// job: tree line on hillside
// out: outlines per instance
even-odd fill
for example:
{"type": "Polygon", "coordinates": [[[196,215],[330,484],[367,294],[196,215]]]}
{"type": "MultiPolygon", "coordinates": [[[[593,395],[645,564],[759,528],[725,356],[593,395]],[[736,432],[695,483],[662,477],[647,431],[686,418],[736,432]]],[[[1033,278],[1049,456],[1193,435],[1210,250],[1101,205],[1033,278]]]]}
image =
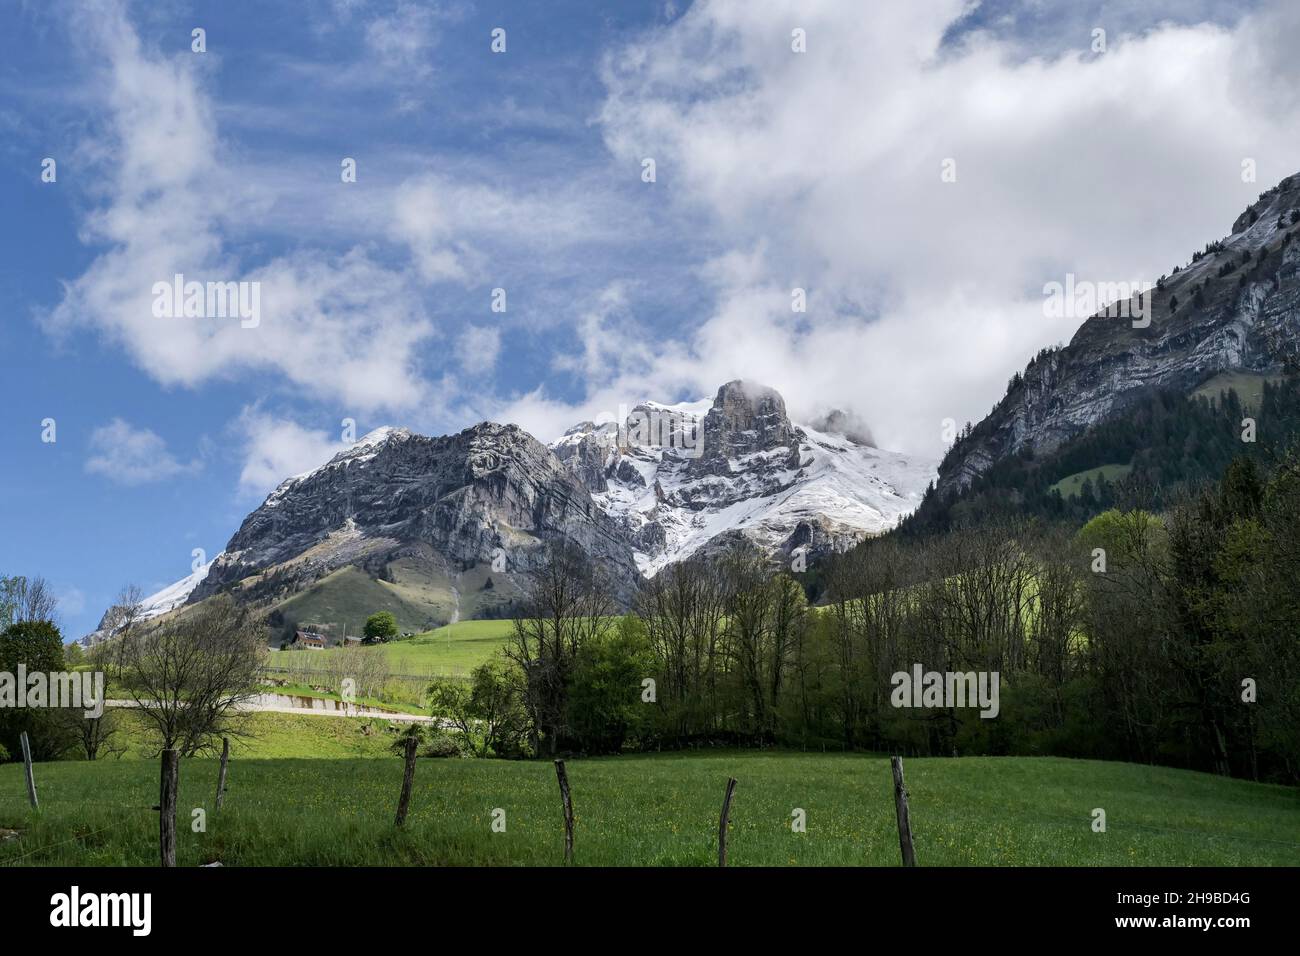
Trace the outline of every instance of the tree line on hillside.
{"type": "Polygon", "coordinates": [[[670,566],[646,584],[630,614],[618,615],[598,570],[569,546],[550,547],[503,658],[477,669],[469,682],[437,681],[431,689],[436,713],[447,714],[476,753],[508,756],[669,748],[723,743],[896,751],[922,755],[1055,755],[1157,763],[1294,783],[1300,778],[1300,460],[1294,454],[1266,474],[1246,456],[1235,461],[1219,481],[1158,514],[1139,509],[1105,511],[1082,526],[1020,518],[959,527],[922,537],[895,535],[874,539],[835,559],[823,573],[824,602],[811,607],[800,583],[756,554],[740,553],[670,566]],[[893,676],[918,664],[927,671],[1000,674],[1000,712],[988,720],[972,707],[895,707],[893,676]]]}
{"type": "Polygon", "coordinates": [[[1213,397],[1190,397],[1171,391],[1155,391],[1124,412],[1095,426],[1042,457],[1027,448],[997,462],[962,494],[940,494],[931,486],[920,507],[900,524],[903,533],[916,536],[940,532],[955,526],[1017,516],[1035,516],[1050,521],[1082,522],[1101,511],[1114,507],[1162,510],[1206,482],[1218,478],[1233,459],[1245,455],[1266,466],[1300,434],[1300,378],[1291,377],[1275,383],[1265,382],[1258,408],[1246,407],[1234,388],[1213,397]],[[1131,470],[1121,480],[1086,479],[1078,495],[1064,495],[1054,486],[1064,478],[1107,465],[1131,465],[1131,470]],[[1253,441],[1243,441],[1243,422],[1247,417],[1255,420],[1253,441]]]}

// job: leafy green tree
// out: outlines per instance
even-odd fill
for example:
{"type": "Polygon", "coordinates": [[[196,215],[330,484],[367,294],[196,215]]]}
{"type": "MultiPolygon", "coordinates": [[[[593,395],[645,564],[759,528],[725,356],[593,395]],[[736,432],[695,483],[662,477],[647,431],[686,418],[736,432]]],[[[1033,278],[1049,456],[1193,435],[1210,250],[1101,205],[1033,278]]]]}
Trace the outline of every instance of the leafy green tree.
{"type": "MultiPolygon", "coordinates": [[[[450,722],[461,736],[465,746],[474,748],[475,722],[470,712],[470,686],[463,680],[454,678],[438,677],[427,687],[427,699],[433,717],[450,722]]],[[[487,756],[485,751],[480,756],[487,756]]]]}
{"type": "Polygon", "coordinates": [[[367,640],[373,642],[387,642],[398,635],[398,625],[394,613],[386,611],[382,611],[371,615],[365,622],[363,632],[367,640]]]}
{"type": "Polygon", "coordinates": [[[0,669],[15,674],[18,664],[23,663],[29,671],[57,672],[65,669],[64,645],[58,628],[48,620],[35,621],[22,621],[11,625],[0,632],[0,669]]]}
{"type": "Polygon", "coordinates": [[[528,716],[525,704],[526,682],[523,674],[508,660],[494,659],[475,668],[471,673],[469,714],[477,721],[483,737],[483,752],[491,752],[499,756],[518,756],[524,753],[529,730],[528,716]]]}
{"type": "Polygon", "coordinates": [[[654,665],[644,627],[634,618],[624,617],[615,630],[592,639],[579,649],[569,694],[569,726],[575,743],[588,753],[617,753],[649,715],[649,706],[641,701],[642,682],[652,671],[654,665]]]}
{"type": "Polygon", "coordinates": [[[1101,547],[1106,553],[1107,561],[1136,561],[1140,556],[1150,554],[1158,556],[1163,550],[1165,535],[1164,524],[1159,517],[1148,512],[1139,510],[1125,511],[1110,509],[1089,520],[1077,533],[1078,542],[1089,551],[1101,547]]]}
{"type": "Polygon", "coordinates": [[[503,757],[520,755],[529,729],[527,713],[524,706],[525,684],[522,675],[507,661],[498,658],[484,663],[473,670],[468,681],[456,678],[436,678],[427,690],[432,715],[449,722],[456,732],[460,747],[467,753],[482,757],[492,754],[503,757]]]}
{"type": "MultiPolygon", "coordinates": [[[[0,671],[16,676],[21,663],[28,674],[39,672],[50,674],[66,670],[62,637],[57,627],[48,620],[22,620],[8,626],[0,634],[0,671]]],[[[28,732],[35,759],[49,759],[60,755],[70,743],[51,709],[21,708],[0,708],[0,743],[15,755],[20,752],[19,738],[22,732],[28,732]]]]}

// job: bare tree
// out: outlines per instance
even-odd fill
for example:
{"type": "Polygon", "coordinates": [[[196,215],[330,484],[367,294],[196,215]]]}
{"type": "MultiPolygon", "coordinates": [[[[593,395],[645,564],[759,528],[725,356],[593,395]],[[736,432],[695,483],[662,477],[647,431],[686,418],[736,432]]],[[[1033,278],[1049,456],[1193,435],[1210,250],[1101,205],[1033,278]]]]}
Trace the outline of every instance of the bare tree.
{"type": "Polygon", "coordinates": [[[761,739],[770,739],[775,733],[777,712],[786,675],[805,623],[807,610],[802,588],[787,575],[774,573],[766,557],[754,551],[737,549],[720,559],[726,590],[724,634],[727,654],[745,691],[745,703],[751,713],[751,731],[761,739]]]}
{"type": "Polygon", "coordinates": [[[151,626],[138,625],[120,636],[124,666],[122,680],[134,701],[159,736],[162,750],[175,749],[187,757],[214,744],[222,735],[247,736],[238,719],[238,705],[254,697],[260,683],[266,644],[264,628],[227,596],[219,596],[183,616],[151,626]]]}
{"type": "Polygon", "coordinates": [[[611,628],[616,605],[612,588],[584,552],[570,542],[548,542],[535,569],[531,573],[520,615],[514,619],[512,639],[505,652],[526,675],[526,704],[532,726],[533,749],[538,750],[544,737],[551,753],[557,752],[560,739],[567,733],[567,692],[574,664],[581,647],[611,628]]]}
{"type": "Polygon", "coordinates": [[[1045,532],[1035,544],[1039,564],[1035,592],[1034,609],[1027,626],[1029,667],[1057,688],[1056,705],[1058,720],[1063,712],[1058,689],[1077,671],[1084,645],[1083,632],[1086,592],[1082,569],[1088,566],[1069,529],[1055,528],[1045,532]]]}
{"type": "Polygon", "coordinates": [[[68,736],[81,751],[86,760],[94,761],[103,755],[119,757],[127,750],[126,745],[119,735],[120,722],[117,710],[105,709],[99,717],[86,716],[82,710],[72,708],[60,712],[68,736]]]}
{"type": "Polygon", "coordinates": [[[101,624],[101,630],[110,637],[128,630],[141,619],[143,611],[143,591],[138,585],[128,584],[121,589],[113,604],[106,613],[101,624]]]}
{"type": "Polygon", "coordinates": [[[371,697],[380,698],[390,678],[387,660],[379,647],[362,647],[353,645],[334,649],[326,662],[332,686],[336,687],[339,693],[343,693],[343,681],[351,679],[357,698],[371,697]]]}
{"type": "Polygon", "coordinates": [[[0,578],[0,623],[5,625],[28,621],[54,621],[58,602],[45,579],[39,576],[32,578],[21,576],[0,578]]]}
{"type": "Polygon", "coordinates": [[[101,622],[100,631],[106,636],[92,651],[92,662],[106,670],[112,669],[119,680],[122,675],[124,662],[122,657],[126,641],[116,639],[130,632],[143,618],[143,593],[139,585],[129,584],[123,587],[101,622]]]}
{"type": "Polygon", "coordinates": [[[704,561],[689,561],[670,565],[645,584],[636,601],[636,614],[645,627],[660,678],[656,704],[665,714],[671,731],[679,737],[711,729],[717,712],[716,679],[719,672],[719,655],[725,617],[722,578],[715,565],[704,561]]]}

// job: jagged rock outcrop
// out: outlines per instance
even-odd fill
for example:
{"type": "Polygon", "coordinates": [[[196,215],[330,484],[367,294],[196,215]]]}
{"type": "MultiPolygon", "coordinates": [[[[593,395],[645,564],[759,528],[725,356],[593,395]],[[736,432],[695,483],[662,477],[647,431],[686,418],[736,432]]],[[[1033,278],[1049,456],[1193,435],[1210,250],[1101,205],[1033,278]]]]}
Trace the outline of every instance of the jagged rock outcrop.
{"type": "Polygon", "coordinates": [[[1300,335],[1300,178],[1297,174],[1268,190],[1235,221],[1231,236],[1209,246],[1189,264],[1164,279],[1148,294],[1149,326],[1135,328],[1133,318],[1099,314],[1087,319],[1066,347],[1041,352],[1017,378],[992,412],[951,448],[940,467],[938,489],[942,495],[963,490],[1001,458],[1026,449],[1049,452],[1091,426],[1127,408],[1156,388],[1191,392],[1220,372],[1241,371],[1274,374],[1295,366],[1300,335]]]}
{"type": "Polygon", "coordinates": [[[613,450],[617,428],[611,423],[599,428],[593,422],[583,422],[568,430],[565,436],[576,436],[573,442],[558,442],[551,447],[553,451],[591,492],[604,492],[607,488],[606,473],[613,450]]]}
{"type": "Polygon", "coordinates": [[[789,420],[782,395],[769,387],[737,380],[720,386],[711,408],[702,421],[702,455],[689,460],[689,472],[694,476],[732,474],[742,459],[783,449],[787,454],[778,460],[772,459],[767,464],[798,468],[798,446],[803,435],[789,420]]]}
{"type": "Polygon", "coordinates": [[[742,545],[782,559],[799,548],[807,561],[887,530],[916,507],[935,472],[931,462],[876,449],[844,433],[861,434],[848,415],[826,416],[831,432],[792,423],[781,395],[769,387],[735,380],[721,386],[713,400],[673,406],[647,402],[633,408],[623,426],[580,424],[551,446],[593,493],[593,500],[617,522],[633,548],[640,570],[650,576],[674,561],[710,555],[742,545]]]}

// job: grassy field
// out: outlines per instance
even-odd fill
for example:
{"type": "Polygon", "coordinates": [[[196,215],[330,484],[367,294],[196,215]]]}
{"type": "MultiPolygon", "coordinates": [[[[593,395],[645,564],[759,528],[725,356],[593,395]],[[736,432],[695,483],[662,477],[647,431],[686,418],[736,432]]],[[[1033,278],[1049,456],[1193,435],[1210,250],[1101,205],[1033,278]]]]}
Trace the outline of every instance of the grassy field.
{"type": "MultiPolygon", "coordinates": [[[[231,750],[233,758],[340,758],[389,756],[391,744],[408,725],[375,718],[345,718],[317,715],[260,712],[246,717],[249,737],[232,737],[231,750]]],[[[155,751],[144,732],[146,720],[139,712],[129,709],[116,711],[122,723],[121,740],[128,745],[122,760],[139,760],[155,751]]]]}
{"type": "MultiPolygon", "coordinates": [[[[310,732],[318,759],[269,759],[276,751],[300,751],[301,742],[266,740],[232,760],[227,802],[220,816],[211,812],[216,760],[185,760],[181,770],[178,863],[188,866],[219,860],[227,865],[550,865],[562,862],[562,826],[554,770],[549,762],[419,760],[408,827],[398,833],[391,822],[403,770],[397,757],[336,759],[332,748],[372,750],[339,726],[310,732]],[[188,824],[194,807],[208,808],[207,832],[194,833],[188,824]],[[505,833],[490,830],[495,808],[505,810],[505,833]],[[332,731],[343,738],[328,744],[321,736],[332,731]]],[[[917,854],[920,865],[1300,865],[1300,800],[1294,790],[1169,769],[1053,758],[907,759],[906,765],[917,854]],[[1108,832],[1095,834],[1089,826],[1096,806],[1107,810],[1108,832]]],[[[718,751],[706,754],[645,755],[568,761],[576,813],[576,863],[592,865],[714,865],[718,811],[727,776],[738,778],[728,855],[734,865],[898,865],[898,853],[889,761],[876,756],[718,751]],[[791,832],[793,809],[807,811],[807,833],[791,832]]],[[[0,765],[0,826],[19,833],[0,842],[0,865],[157,865],[157,769],[154,761],[126,760],[37,765],[42,808],[38,815],[26,808],[21,765],[0,765]]],[[[350,721],[303,717],[322,726],[350,721]]],[[[379,730],[374,742],[392,739],[379,730]]]]}
{"type": "Polygon", "coordinates": [[[1095,487],[1099,478],[1104,475],[1107,481],[1113,483],[1122,479],[1128,475],[1133,468],[1130,464],[1110,464],[1079,472],[1063,478],[1051,487],[1059,492],[1063,498],[1077,497],[1080,493],[1084,481],[1090,479],[1095,487]]]}
{"type": "MultiPolygon", "coordinates": [[[[445,626],[405,639],[364,649],[369,653],[382,654],[392,672],[420,675],[442,674],[452,676],[465,676],[476,666],[486,661],[503,646],[511,633],[512,623],[508,620],[471,620],[445,626]]],[[[311,660],[324,660],[339,652],[333,648],[320,651],[271,651],[270,666],[282,666],[305,655],[310,655],[311,660]]]]}
{"type": "Polygon", "coordinates": [[[369,615],[379,611],[388,611],[394,614],[402,629],[414,629],[428,626],[431,621],[448,620],[454,607],[450,597],[429,587],[426,595],[412,594],[412,589],[377,580],[356,567],[344,567],[323,578],[311,587],[279,605],[279,609],[288,621],[327,622],[347,625],[349,633],[358,633],[369,615]]]}
{"type": "Polygon", "coordinates": [[[489,564],[482,564],[467,570],[449,570],[444,559],[427,550],[387,563],[383,580],[355,567],[340,568],[277,606],[287,623],[327,623],[339,629],[346,625],[348,634],[359,634],[368,615],[384,610],[393,612],[402,631],[423,631],[452,620],[485,617],[499,617],[517,591],[505,575],[492,576],[489,564]]]}
{"type": "Polygon", "coordinates": [[[1267,376],[1249,372],[1234,371],[1220,373],[1203,384],[1193,392],[1193,396],[1204,397],[1216,402],[1220,400],[1221,393],[1230,390],[1235,391],[1240,399],[1243,406],[1248,409],[1258,409],[1262,401],[1264,382],[1276,383],[1281,380],[1281,376],[1267,376]]]}

